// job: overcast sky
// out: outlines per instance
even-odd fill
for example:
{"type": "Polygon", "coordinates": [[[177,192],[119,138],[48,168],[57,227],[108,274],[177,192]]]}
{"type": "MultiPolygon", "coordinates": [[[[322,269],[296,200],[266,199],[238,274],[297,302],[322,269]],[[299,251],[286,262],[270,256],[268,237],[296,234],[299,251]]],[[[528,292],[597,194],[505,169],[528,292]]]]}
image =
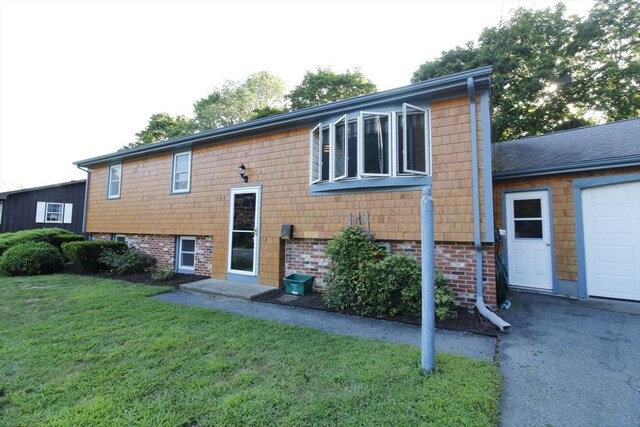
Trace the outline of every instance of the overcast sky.
{"type": "MultiPolygon", "coordinates": [[[[540,8],[554,5],[555,1],[451,1],[259,1],[59,1],[0,0],[0,192],[85,178],[71,162],[112,152],[135,139],[135,134],[146,126],[149,116],[159,112],[191,116],[193,101],[201,98],[228,79],[243,80],[251,73],[265,70],[284,78],[289,90],[300,83],[305,71],[327,66],[338,72],[358,68],[382,90],[406,85],[419,65],[438,56],[440,52],[476,39],[484,27],[497,25],[519,6],[540,8]]],[[[569,12],[584,16],[594,3],[589,0],[565,0],[569,12]]]]}

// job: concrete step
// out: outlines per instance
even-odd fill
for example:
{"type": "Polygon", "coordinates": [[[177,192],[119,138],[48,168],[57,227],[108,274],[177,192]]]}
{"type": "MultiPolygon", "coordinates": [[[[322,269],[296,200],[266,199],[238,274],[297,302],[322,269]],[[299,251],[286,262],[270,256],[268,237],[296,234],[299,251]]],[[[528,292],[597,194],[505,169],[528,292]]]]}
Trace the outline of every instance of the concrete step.
{"type": "Polygon", "coordinates": [[[206,294],[240,299],[251,300],[253,297],[277,288],[270,286],[262,285],[216,279],[207,279],[181,285],[180,288],[184,290],[206,294]]]}

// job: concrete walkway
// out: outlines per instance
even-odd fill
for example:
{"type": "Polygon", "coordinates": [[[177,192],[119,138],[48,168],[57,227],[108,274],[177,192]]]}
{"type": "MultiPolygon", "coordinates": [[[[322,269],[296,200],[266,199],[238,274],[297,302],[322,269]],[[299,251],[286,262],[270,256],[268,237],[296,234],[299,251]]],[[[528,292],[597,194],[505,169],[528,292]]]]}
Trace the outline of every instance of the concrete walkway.
{"type": "MultiPolygon", "coordinates": [[[[359,317],[302,308],[243,300],[232,298],[209,295],[196,294],[183,290],[157,295],[156,299],[168,302],[191,306],[200,306],[257,318],[276,321],[283,323],[322,330],[326,332],[364,338],[407,344],[419,347],[421,338],[419,326],[359,317]]],[[[436,351],[454,353],[477,359],[493,360],[495,349],[495,338],[476,335],[464,332],[436,330],[436,351]]]]}
{"type": "Polygon", "coordinates": [[[181,285],[181,289],[204,294],[235,298],[249,300],[255,296],[274,290],[275,287],[256,284],[252,284],[216,279],[206,279],[181,285]]]}

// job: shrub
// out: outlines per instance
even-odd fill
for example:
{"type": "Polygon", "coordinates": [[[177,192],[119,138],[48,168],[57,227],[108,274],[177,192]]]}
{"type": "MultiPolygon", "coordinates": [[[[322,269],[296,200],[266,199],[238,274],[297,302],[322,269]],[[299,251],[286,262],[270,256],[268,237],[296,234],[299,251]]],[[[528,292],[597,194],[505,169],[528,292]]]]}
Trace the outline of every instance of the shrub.
{"type": "Polygon", "coordinates": [[[0,255],[10,248],[16,245],[27,242],[45,242],[51,244],[60,250],[62,244],[68,242],[85,240],[83,236],[74,233],[60,228],[43,228],[41,229],[34,229],[18,231],[18,232],[0,234],[0,255]]]}
{"type": "MultiPolygon", "coordinates": [[[[436,317],[440,320],[444,320],[447,316],[455,307],[455,296],[445,276],[440,272],[436,271],[435,278],[435,309],[436,317]]],[[[421,269],[419,269],[420,277],[418,280],[410,282],[409,285],[402,290],[402,300],[405,314],[420,315],[422,306],[422,294],[421,269]]]]}
{"type": "Polygon", "coordinates": [[[435,309],[436,317],[440,320],[444,320],[447,316],[455,307],[455,296],[445,276],[441,272],[436,272],[435,285],[435,309]]]}
{"type": "Polygon", "coordinates": [[[75,266],[82,270],[89,272],[97,272],[107,270],[108,266],[98,260],[100,256],[107,249],[117,252],[121,252],[127,249],[126,243],[106,240],[98,240],[94,241],[71,242],[62,244],[62,252],[75,266]]]}
{"type": "Polygon", "coordinates": [[[347,227],[337,236],[328,243],[326,251],[329,259],[329,270],[325,278],[326,290],[322,296],[327,306],[335,309],[342,310],[352,307],[354,301],[356,285],[360,282],[363,270],[368,263],[384,258],[385,252],[365,236],[359,227],[347,227]]]}
{"type": "Polygon", "coordinates": [[[6,250],[0,257],[0,271],[9,275],[31,275],[51,273],[57,270],[61,267],[64,260],[59,249],[51,244],[44,242],[25,242],[13,246],[6,250]]]}
{"type": "Polygon", "coordinates": [[[156,263],[156,258],[132,248],[123,252],[109,249],[104,250],[97,260],[109,268],[111,272],[118,274],[125,274],[140,273],[145,271],[156,263]]]}
{"type": "Polygon", "coordinates": [[[354,308],[359,314],[380,316],[385,315],[396,315],[406,311],[403,290],[410,288],[421,288],[421,270],[415,259],[405,255],[397,255],[393,254],[381,260],[367,263],[363,271],[360,282],[356,286],[355,291],[354,308]]]}
{"type": "MultiPolygon", "coordinates": [[[[329,271],[325,277],[326,290],[323,297],[327,306],[341,311],[352,309],[360,314],[378,316],[404,314],[420,315],[422,306],[422,278],[420,265],[413,258],[406,255],[389,255],[364,236],[359,228],[346,228],[328,244],[326,252],[329,258],[329,271]]],[[[445,276],[441,272],[436,272],[435,281],[435,309],[437,318],[443,321],[455,306],[455,298],[445,276]]]]}
{"type": "Polygon", "coordinates": [[[176,276],[176,272],[173,270],[165,269],[153,268],[151,271],[151,277],[153,281],[166,281],[171,279],[176,276]]]}

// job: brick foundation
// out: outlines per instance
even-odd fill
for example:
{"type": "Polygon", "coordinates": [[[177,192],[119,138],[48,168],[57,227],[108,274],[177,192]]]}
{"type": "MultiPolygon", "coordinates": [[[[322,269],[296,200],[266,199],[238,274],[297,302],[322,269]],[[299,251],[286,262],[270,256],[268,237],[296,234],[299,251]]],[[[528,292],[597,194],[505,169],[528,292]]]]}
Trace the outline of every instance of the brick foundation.
{"type": "MultiPolygon", "coordinates": [[[[443,242],[436,244],[435,256],[436,260],[436,269],[444,274],[448,279],[452,288],[456,294],[456,299],[459,304],[466,306],[473,306],[475,302],[476,278],[475,272],[476,258],[475,250],[472,244],[451,243],[443,242]]],[[[314,240],[294,239],[286,241],[285,248],[285,268],[286,274],[298,273],[307,274],[315,276],[314,287],[319,290],[324,288],[323,278],[328,270],[328,261],[325,251],[328,240],[314,240]]],[[[484,245],[483,250],[483,283],[485,303],[492,308],[496,307],[495,263],[492,245],[484,245]]],[[[391,242],[392,253],[401,253],[414,257],[419,263],[421,260],[421,242],[411,241],[413,242],[391,242]]]]}
{"type": "MultiPolygon", "coordinates": [[[[125,235],[125,240],[129,246],[137,249],[144,253],[154,256],[157,260],[158,267],[175,270],[176,240],[176,236],[161,235],[129,234],[125,235]]],[[[211,276],[211,264],[213,252],[213,241],[211,236],[196,236],[196,257],[194,273],[200,275],[211,276]]],[[[94,240],[111,240],[112,234],[106,233],[97,233],[92,235],[94,240]]]]}

